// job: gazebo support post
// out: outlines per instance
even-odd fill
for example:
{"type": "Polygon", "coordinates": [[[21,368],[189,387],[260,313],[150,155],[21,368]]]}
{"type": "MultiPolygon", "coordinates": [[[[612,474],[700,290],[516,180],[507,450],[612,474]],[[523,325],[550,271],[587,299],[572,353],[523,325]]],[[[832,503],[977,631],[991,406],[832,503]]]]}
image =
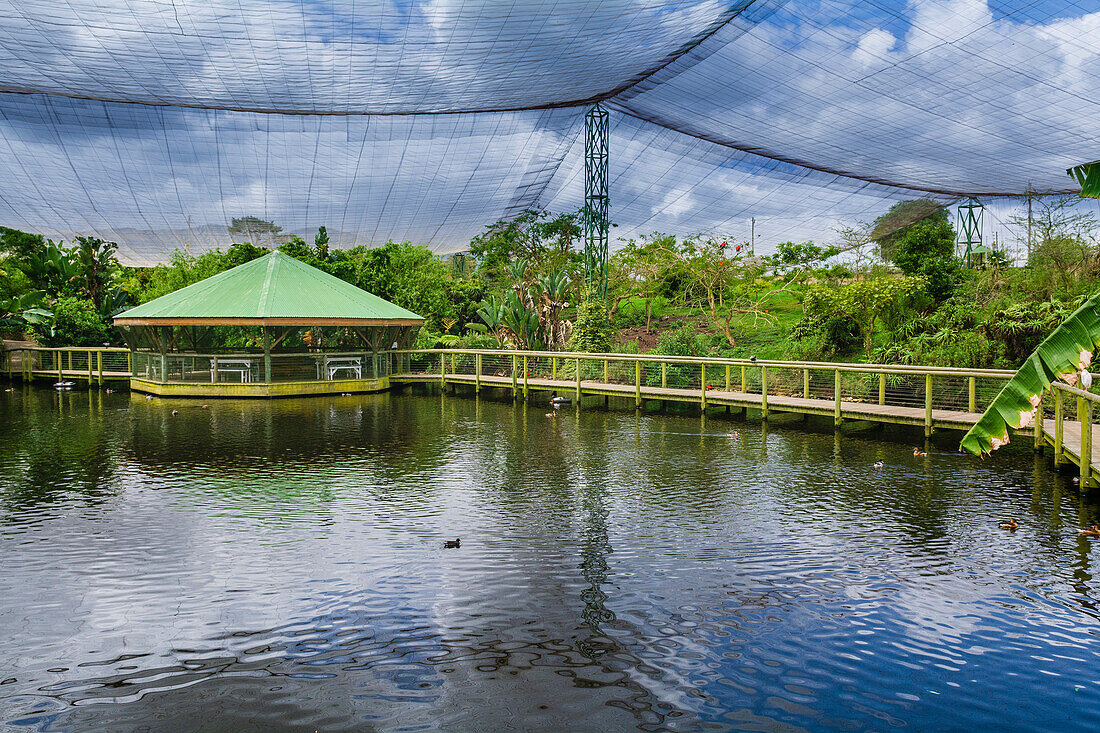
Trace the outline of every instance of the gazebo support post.
{"type": "Polygon", "coordinates": [[[271,341],[271,333],[269,327],[262,325],[263,336],[264,358],[264,382],[270,384],[272,380],[271,341]]]}

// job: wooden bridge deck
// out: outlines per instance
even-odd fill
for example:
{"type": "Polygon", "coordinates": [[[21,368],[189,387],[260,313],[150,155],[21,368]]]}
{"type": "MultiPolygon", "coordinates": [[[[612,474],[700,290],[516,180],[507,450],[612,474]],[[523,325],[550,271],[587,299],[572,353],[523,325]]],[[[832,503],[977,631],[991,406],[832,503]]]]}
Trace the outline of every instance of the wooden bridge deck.
{"type": "MultiPolygon", "coordinates": [[[[836,418],[835,400],[768,394],[765,413],[764,397],[759,393],[712,389],[705,392],[705,406],[726,406],[759,410],[765,415],[770,412],[817,415],[836,418]]],[[[674,401],[703,405],[703,390],[608,383],[591,380],[581,380],[580,391],[583,396],[609,396],[632,399],[639,397],[644,401],[674,401]]],[[[841,420],[857,420],[922,427],[926,426],[926,408],[841,400],[840,414],[841,420]]],[[[508,376],[457,374],[408,373],[391,375],[391,383],[460,384],[516,390],[517,394],[523,394],[525,388],[522,378],[514,382],[508,376]]],[[[982,413],[941,409],[933,409],[931,413],[932,429],[967,430],[977,422],[982,413]]],[[[1080,466],[1081,442],[1081,422],[1063,420],[1062,456],[1055,459],[1080,466]]],[[[526,391],[556,392],[560,395],[573,398],[578,387],[575,380],[527,378],[526,391]]],[[[1055,446],[1054,422],[1047,419],[1037,436],[1033,428],[1016,431],[1016,440],[1027,440],[1038,449],[1055,446]]],[[[1100,485],[1100,429],[1092,435],[1091,473],[1093,485],[1100,485]]]]}
{"type": "MultiPolygon", "coordinates": [[[[670,401],[703,404],[703,392],[699,389],[666,388],[643,385],[638,389],[633,385],[582,380],[580,386],[581,395],[635,398],[640,391],[641,400],[670,401]]],[[[856,419],[919,426],[924,426],[926,417],[924,407],[911,407],[847,401],[842,400],[840,406],[842,419],[856,419]]],[[[836,405],[833,400],[769,394],[767,398],[767,411],[834,416],[836,405]]],[[[712,389],[705,392],[706,406],[726,406],[764,410],[763,396],[759,393],[712,389]]],[[[932,409],[932,418],[934,427],[967,429],[977,422],[981,414],[939,409],[932,409]]],[[[555,391],[564,396],[573,397],[577,388],[576,380],[557,380],[542,378],[528,378],[527,389],[533,391],[555,391]]],[[[510,377],[483,375],[478,379],[474,375],[447,374],[445,382],[475,385],[480,381],[481,386],[511,389],[514,385],[510,377]]],[[[441,383],[441,374],[416,374],[397,374],[390,376],[393,382],[441,383]]],[[[524,389],[524,382],[518,379],[516,386],[520,394],[524,389]]]]}

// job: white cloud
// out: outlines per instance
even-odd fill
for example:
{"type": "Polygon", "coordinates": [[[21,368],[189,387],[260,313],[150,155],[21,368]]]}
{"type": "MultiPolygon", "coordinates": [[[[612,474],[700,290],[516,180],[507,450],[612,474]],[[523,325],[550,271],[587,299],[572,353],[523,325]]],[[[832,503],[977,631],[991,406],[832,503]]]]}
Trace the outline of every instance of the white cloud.
{"type": "Polygon", "coordinates": [[[893,34],[886,30],[876,28],[864,34],[852,54],[853,60],[863,66],[867,66],[884,61],[887,54],[895,48],[897,40],[893,34]]]}

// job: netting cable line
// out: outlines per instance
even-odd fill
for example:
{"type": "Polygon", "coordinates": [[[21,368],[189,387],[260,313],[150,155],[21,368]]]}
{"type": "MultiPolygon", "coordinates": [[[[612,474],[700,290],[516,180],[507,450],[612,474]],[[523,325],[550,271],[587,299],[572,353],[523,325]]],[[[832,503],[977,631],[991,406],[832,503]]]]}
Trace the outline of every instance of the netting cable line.
{"type": "Polygon", "coordinates": [[[507,4],[488,0],[336,0],[329,2],[100,0],[94,4],[40,0],[0,0],[0,167],[0,223],[67,239],[84,232],[119,241],[128,260],[152,263],[183,244],[195,251],[230,243],[229,220],[253,215],[305,236],[324,224],[337,247],[407,239],[443,252],[462,249],[487,224],[532,208],[575,211],[583,201],[583,115],[597,100],[611,111],[611,240],[657,231],[740,235],[754,216],[766,246],[787,239],[823,239],[838,224],[874,218],[899,199],[925,197],[949,207],[972,195],[997,210],[988,219],[996,227],[1028,192],[1075,191],[1065,169],[1094,157],[1100,133],[1100,10],[1072,0],[957,0],[784,2],[780,0],[552,0],[507,4]]]}

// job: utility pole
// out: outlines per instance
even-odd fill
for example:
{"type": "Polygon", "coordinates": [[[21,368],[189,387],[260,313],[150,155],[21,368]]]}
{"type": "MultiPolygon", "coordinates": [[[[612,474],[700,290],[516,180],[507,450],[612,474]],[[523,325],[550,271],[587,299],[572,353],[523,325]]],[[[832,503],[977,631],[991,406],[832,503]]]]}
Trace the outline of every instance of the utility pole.
{"type": "Polygon", "coordinates": [[[1030,264],[1032,251],[1032,201],[1033,197],[1030,184],[1029,184],[1027,194],[1028,209],[1027,228],[1027,251],[1028,255],[1027,259],[1027,263],[1030,264]]]}
{"type": "Polygon", "coordinates": [[[751,217],[750,242],[750,254],[755,257],[755,217],[751,217]]]}

